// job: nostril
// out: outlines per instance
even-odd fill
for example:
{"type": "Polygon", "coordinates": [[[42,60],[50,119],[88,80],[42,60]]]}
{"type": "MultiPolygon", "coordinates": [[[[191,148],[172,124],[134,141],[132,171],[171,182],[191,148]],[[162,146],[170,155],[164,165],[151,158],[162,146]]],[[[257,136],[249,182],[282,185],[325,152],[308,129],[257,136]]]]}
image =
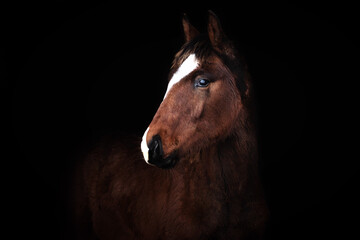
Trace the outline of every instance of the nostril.
{"type": "Polygon", "coordinates": [[[152,139],[149,144],[149,161],[151,162],[155,162],[161,160],[163,156],[163,151],[162,146],[161,139],[159,135],[155,135],[152,139]]]}

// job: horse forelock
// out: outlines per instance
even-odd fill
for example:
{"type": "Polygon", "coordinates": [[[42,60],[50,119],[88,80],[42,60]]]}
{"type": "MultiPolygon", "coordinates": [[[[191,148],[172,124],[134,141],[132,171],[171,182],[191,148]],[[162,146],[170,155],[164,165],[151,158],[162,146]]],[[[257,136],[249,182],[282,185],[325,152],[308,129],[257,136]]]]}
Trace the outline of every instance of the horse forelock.
{"type": "Polygon", "coordinates": [[[200,36],[184,44],[180,50],[175,56],[172,66],[172,69],[175,69],[179,67],[191,54],[195,54],[196,57],[200,63],[200,64],[206,60],[212,53],[212,49],[210,41],[204,36],[200,36]]]}

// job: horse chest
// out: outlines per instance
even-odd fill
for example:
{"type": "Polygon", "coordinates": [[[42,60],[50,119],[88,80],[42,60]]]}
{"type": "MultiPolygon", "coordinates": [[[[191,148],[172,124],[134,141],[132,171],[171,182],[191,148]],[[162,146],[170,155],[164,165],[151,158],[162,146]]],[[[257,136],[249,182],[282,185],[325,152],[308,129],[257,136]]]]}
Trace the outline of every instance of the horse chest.
{"type": "Polygon", "coordinates": [[[203,235],[207,236],[214,232],[224,221],[224,218],[226,209],[220,197],[214,195],[210,188],[206,189],[199,189],[195,182],[192,184],[185,182],[175,182],[172,187],[166,186],[167,192],[155,192],[157,203],[148,205],[150,210],[153,206],[153,210],[148,211],[150,215],[156,216],[155,224],[159,227],[164,234],[164,239],[170,239],[175,236],[178,238],[179,236],[183,239],[201,239],[203,235]]]}
{"type": "Polygon", "coordinates": [[[119,179],[110,184],[109,191],[98,197],[98,207],[94,214],[95,222],[98,226],[98,232],[102,232],[108,234],[112,231],[116,236],[116,232],[121,233],[124,240],[124,233],[129,233],[129,239],[133,238],[152,239],[152,237],[157,236],[155,239],[170,239],[173,237],[187,239],[201,239],[203,235],[209,236],[218,228],[225,224],[227,212],[227,209],[224,203],[219,187],[212,184],[205,187],[198,181],[189,179],[185,180],[182,176],[173,178],[161,179],[154,179],[152,182],[144,181],[142,187],[134,187],[141,185],[133,179],[119,179]]]}

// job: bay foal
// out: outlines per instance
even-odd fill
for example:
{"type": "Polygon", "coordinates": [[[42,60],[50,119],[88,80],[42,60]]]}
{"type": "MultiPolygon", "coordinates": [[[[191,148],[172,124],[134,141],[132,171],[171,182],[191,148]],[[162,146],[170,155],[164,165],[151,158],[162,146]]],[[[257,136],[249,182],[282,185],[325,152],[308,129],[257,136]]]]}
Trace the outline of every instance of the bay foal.
{"type": "Polygon", "coordinates": [[[184,15],[183,24],[186,42],[176,55],[169,76],[169,84],[163,100],[152,121],[141,139],[133,141],[129,139],[115,142],[104,142],[89,155],[82,168],[79,180],[77,206],[79,229],[79,238],[122,239],[260,239],[267,216],[267,209],[263,196],[258,173],[258,161],[256,133],[253,116],[251,83],[245,65],[238,56],[233,46],[223,32],[219,21],[213,12],[209,12],[208,32],[204,35],[199,33],[184,15]]]}

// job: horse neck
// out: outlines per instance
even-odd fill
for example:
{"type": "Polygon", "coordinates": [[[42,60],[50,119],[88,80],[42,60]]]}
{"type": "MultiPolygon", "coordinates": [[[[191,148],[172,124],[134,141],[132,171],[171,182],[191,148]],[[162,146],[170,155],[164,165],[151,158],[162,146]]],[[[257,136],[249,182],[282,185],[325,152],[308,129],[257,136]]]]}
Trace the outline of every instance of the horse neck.
{"type": "Polygon", "coordinates": [[[251,120],[249,120],[247,112],[245,110],[239,114],[238,120],[235,125],[229,136],[212,144],[208,147],[199,151],[186,159],[181,159],[182,166],[180,171],[189,179],[196,178],[196,181],[205,181],[209,184],[221,185],[225,184],[228,191],[231,192],[239,192],[239,189],[246,185],[253,176],[257,176],[257,144],[255,134],[255,130],[251,120]]]}

